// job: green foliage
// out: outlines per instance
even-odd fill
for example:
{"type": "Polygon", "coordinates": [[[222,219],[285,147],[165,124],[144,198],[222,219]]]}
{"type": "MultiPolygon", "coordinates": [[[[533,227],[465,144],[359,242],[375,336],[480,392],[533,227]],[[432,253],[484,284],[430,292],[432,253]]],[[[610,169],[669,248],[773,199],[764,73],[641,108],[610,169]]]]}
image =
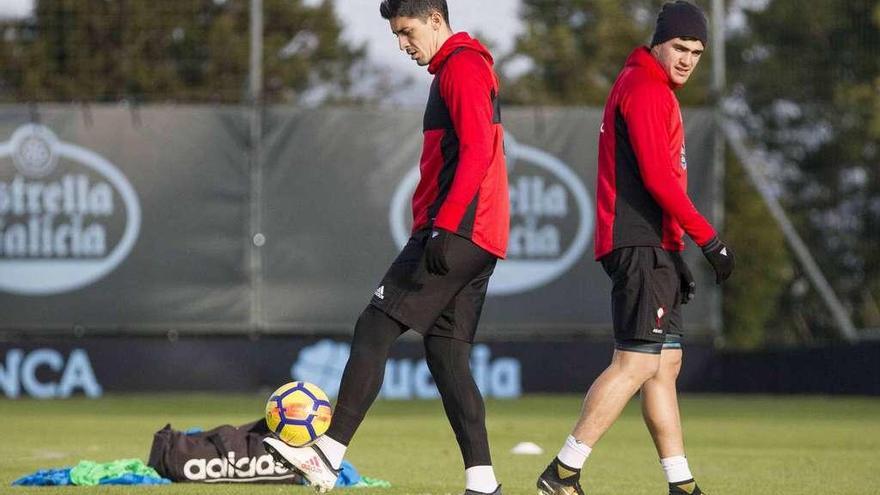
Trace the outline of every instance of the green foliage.
{"type": "MultiPolygon", "coordinates": [[[[783,182],[781,198],[820,265],[852,313],[857,326],[872,324],[868,314],[861,311],[877,298],[880,281],[880,187],[880,73],[880,1],[864,0],[810,3],[809,9],[796,0],[773,0],[765,9],[747,12],[747,28],[733,37],[729,53],[731,82],[741,121],[747,124],[752,143],[765,150],[780,165],[775,177],[783,182]]],[[[833,323],[813,290],[799,290],[782,307],[790,319],[808,325],[807,334],[833,335],[833,323]]]]}
{"type": "MultiPolygon", "coordinates": [[[[610,88],[628,56],[635,47],[649,43],[654,27],[656,15],[664,0],[523,0],[521,9],[526,31],[517,38],[513,54],[501,61],[501,72],[515,60],[529,60],[532,68],[521,76],[505,81],[502,97],[509,103],[535,105],[591,105],[602,106],[610,88]]],[[[707,101],[710,77],[711,41],[707,52],[693,78],[686,88],[680,91],[679,97],[684,104],[703,104],[707,101]]]]}
{"type": "Polygon", "coordinates": [[[775,343],[785,337],[774,317],[779,309],[779,302],[794,275],[783,235],[770,215],[766,206],[740,166],[734,160],[728,159],[725,180],[725,204],[726,220],[724,238],[736,251],[736,268],[733,276],[725,285],[723,295],[723,319],[726,344],[733,348],[752,349],[763,347],[768,340],[775,343]]]}
{"type": "MultiPolygon", "coordinates": [[[[93,102],[131,100],[142,102],[171,101],[239,103],[247,97],[250,44],[249,0],[158,0],[149,2],[130,0],[39,0],[34,19],[1,27],[6,33],[0,44],[0,99],[13,102],[38,101],[88,101],[93,102]]],[[[332,3],[327,0],[314,7],[305,6],[301,0],[264,0],[265,29],[263,58],[265,99],[269,102],[296,102],[302,93],[317,85],[328,84],[343,90],[350,86],[349,68],[364,57],[364,49],[349,46],[340,40],[341,25],[334,15],[332,3]]]]}

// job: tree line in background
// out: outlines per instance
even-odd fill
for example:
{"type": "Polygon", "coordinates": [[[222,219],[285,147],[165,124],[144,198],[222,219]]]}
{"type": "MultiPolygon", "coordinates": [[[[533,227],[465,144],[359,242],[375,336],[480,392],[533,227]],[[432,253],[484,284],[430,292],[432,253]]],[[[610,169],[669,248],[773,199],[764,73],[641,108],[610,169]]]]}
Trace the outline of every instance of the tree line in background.
{"type": "MultiPolygon", "coordinates": [[[[764,10],[747,12],[747,27],[732,38],[728,68],[731,80],[730,113],[746,126],[752,142],[762,147],[779,167],[775,174],[781,185],[781,199],[837,292],[847,304],[857,327],[880,327],[880,242],[880,60],[880,0],[856,0],[804,3],[788,0],[774,0],[764,10]]],[[[769,328],[788,328],[795,335],[807,335],[831,328],[830,316],[792,263],[793,274],[783,277],[783,290],[771,301],[778,309],[767,321],[769,328]]]]}
{"type": "MultiPolygon", "coordinates": [[[[719,101],[710,92],[712,42],[693,80],[678,95],[684,105],[720,104],[747,129],[751,144],[764,152],[777,167],[771,172],[780,185],[780,198],[858,326],[880,328],[880,72],[880,0],[840,0],[805,4],[797,0],[769,0],[749,10],[728,1],[738,20],[727,35],[727,94],[719,101]]],[[[169,1],[39,0],[34,18],[0,26],[0,101],[193,102],[239,103],[247,99],[249,0],[181,0],[169,1]]],[[[513,52],[500,57],[499,68],[505,79],[502,94],[507,105],[601,105],[629,51],[649,40],[660,0],[521,0],[522,34],[517,37],[513,52]]],[[[737,163],[729,158],[726,179],[726,239],[737,249],[738,271],[723,292],[726,339],[731,345],[748,348],[835,338],[832,320],[786,247],[783,238],[737,163]]],[[[302,103],[311,92],[322,102],[380,101],[390,91],[384,82],[361,94],[352,88],[364,73],[381,74],[382,70],[368,65],[364,48],[344,42],[331,1],[264,0],[266,26],[264,40],[265,102],[302,103]]],[[[709,0],[696,0],[708,10],[709,0]]]]}
{"type": "MultiPolygon", "coordinates": [[[[35,16],[24,21],[0,23],[0,101],[167,102],[197,102],[240,103],[248,98],[250,39],[250,0],[160,0],[147,2],[139,0],[36,0],[35,16]]],[[[329,87],[342,101],[352,85],[352,68],[364,59],[365,48],[345,43],[340,36],[342,27],[329,0],[310,6],[299,0],[264,0],[264,34],[263,38],[264,96],[266,102],[295,102],[315,86],[329,87]]]]}

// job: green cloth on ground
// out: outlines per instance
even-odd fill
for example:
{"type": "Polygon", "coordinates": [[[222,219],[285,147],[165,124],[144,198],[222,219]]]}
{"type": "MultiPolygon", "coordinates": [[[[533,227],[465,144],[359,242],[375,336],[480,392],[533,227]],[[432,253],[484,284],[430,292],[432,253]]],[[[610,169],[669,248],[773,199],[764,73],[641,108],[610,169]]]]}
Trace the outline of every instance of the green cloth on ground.
{"type": "Polygon", "coordinates": [[[385,480],[378,479],[362,476],[359,482],[352,487],[357,488],[391,488],[391,483],[385,480]]]}
{"type": "Polygon", "coordinates": [[[143,460],[137,459],[122,459],[106,463],[98,463],[91,461],[80,461],[76,466],[71,469],[70,476],[73,484],[81,486],[95,486],[99,484],[102,479],[117,478],[127,474],[132,474],[160,478],[159,474],[152,468],[144,464],[143,460]]]}

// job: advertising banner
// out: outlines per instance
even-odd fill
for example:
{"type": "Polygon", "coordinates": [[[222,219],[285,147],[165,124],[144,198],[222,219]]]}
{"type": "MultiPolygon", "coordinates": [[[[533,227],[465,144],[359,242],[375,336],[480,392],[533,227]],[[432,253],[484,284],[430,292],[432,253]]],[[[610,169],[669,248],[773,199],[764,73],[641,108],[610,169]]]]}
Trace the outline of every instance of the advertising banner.
{"type": "MultiPolygon", "coordinates": [[[[256,339],[243,336],[224,336],[207,338],[181,338],[175,341],[152,337],[72,339],[56,338],[0,343],[0,398],[63,399],[73,397],[99,398],[114,393],[175,392],[199,391],[268,394],[277,387],[294,379],[313,382],[335,397],[350,349],[347,339],[297,336],[272,336],[256,339]]],[[[864,379],[880,374],[880,343],[867,343],[856,346],[846,345],[758,352],[719,351],[707,344],[686,344],[685,357],[677,385],[680,392],[880,395],[880,381],[864,379]]],[[[594,342],[586,339],[552,340],[534,341],[487,341],[474,344],[470,362],[476,383],[486,399],[511,399],[533,393],[560,393],[583,394],[609,362],[613,349],[612,341],[594,342]]],[[[384,381],[378,397],[393,400],[434,399],[440,397],[426,364],[421,341],[407,337],[393,347],[386,365],[384,381]]],[[[256,411],[264,405],[255,398],[256,411]]]]}
{"type": "MultiPolygon", "coordinates": [[[[410,200],[419,178],[418,166],[422,142],[421,113],[342,109],[278,110],[270,113],[271,130],[264,147],[265,186],[263,200],[266,241],[264,252],[264,319],[272,329],[302,328],[349,331],[372,295],[385,271],[409,237],[411,224],[410,200]]],[[[491,281],[480,332],[494,336],[571,334],[588,332],[606,335],[610,326],[610,281],[593,255],[596,161],[601,111],[597,109],[513,109],[504,113],[511,210],[509,258],[499,263],[491,281]]],[[[690,193],[698,209],[711,213],[712,113],[694,109],[685,113],[688,150],[690,193]]],[[[697,298],[684,309],[689,333],[711,335],[714,287],[703,255],[692,244],[686,256],[698,280],[697,298]]]]}
{"type": "MultiPolygon", "coordinates": [[[[238,107],[95,106],[87,108],[61,105],[41,107],[36,115],[27,107],[0,108],[0,321],[1,331],[38,333],[42,331],[124,333],[204,332],[209,333],[273,332],[347,335],[388,267],[410,235],[411,220],[410,200],[418,180],[422,140],[421,111],[360,108],[267,108],[259,147],[250,142],[250,112],[238,107]]],[[[511,217],[509,255],[495,270],[481,324],[481,335],[498,339],[592,334],[607,338],[610,327],[610,281],[593,258],[596,160],[601,110],[588,108],[514,109],[504,110],[511,217]]],[[[713,128],[710,110],[688,110],[685,116],[691,197],[702,212],[711,213],[713,128]]],[[[702,256],[692,245],[686,256],[698,280],[697,298],[685,309],[687,332],[694,336],[710,337],[717,294],[702,256]]]]}
{"type": "Polygon", "coordinates": [[[0,327],[15,330],[71,329],[75,327],[166,331],[177,326],[243,327],[249,320],[249,280],[245,268],[248,196],[245,125],[236,111],[203,108],[142,108],[135,111],[122,107],[96,107],[87,112],[77,107],[61,106],[41,109],[39,123],[32,122],[32,114],[13,108],[0,111],[0,315],[0,327]]]}
{"type": "MultiPolygon", "coordinates": [[[[291,380],[302,380],[317,384],[331,397],[335,397],[350,350],[347,339],[292,336],[274,336],[258,339],[231,337],[165,339],[144,337],[136,338],[46,339],[39,342],[0,343],[0,397],[15,398],[61,399],[76,396],[99,398],[108,393],[196,391],[268,393],[291,380]],[[125,366],[120,366],[120,355],[125,355],[125,366]]],[[[476,382],[485,398],[512,399],[528,393],[583,393],[608,363],[613,349],[611,342],[598,343],[582,341],[511,342],[484,342],[473,345],[470,364],[476,382]]],[[[379,398],[399,400],[439,398],[439,393],[425,361],[422,342],[408,338],[394,346],[387,362],[379,398]]],[[[713,350],[707,346],[690,346],[679,383],[681,390],[689,390],[708,379],[706,371],[713,361],[713,350]]]]}

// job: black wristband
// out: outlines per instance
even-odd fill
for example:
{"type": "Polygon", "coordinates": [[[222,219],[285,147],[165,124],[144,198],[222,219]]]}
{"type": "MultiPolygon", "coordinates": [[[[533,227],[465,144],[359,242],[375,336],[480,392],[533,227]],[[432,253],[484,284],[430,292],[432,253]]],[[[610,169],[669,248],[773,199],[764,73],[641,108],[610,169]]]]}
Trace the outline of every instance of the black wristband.
{"type": "Polygon", "coordinates": [[[708,243],[701,248],[704,253],[708,253],[717,249],[722,245],[720,240],[717,236],[712,238],[708,243]]]}

